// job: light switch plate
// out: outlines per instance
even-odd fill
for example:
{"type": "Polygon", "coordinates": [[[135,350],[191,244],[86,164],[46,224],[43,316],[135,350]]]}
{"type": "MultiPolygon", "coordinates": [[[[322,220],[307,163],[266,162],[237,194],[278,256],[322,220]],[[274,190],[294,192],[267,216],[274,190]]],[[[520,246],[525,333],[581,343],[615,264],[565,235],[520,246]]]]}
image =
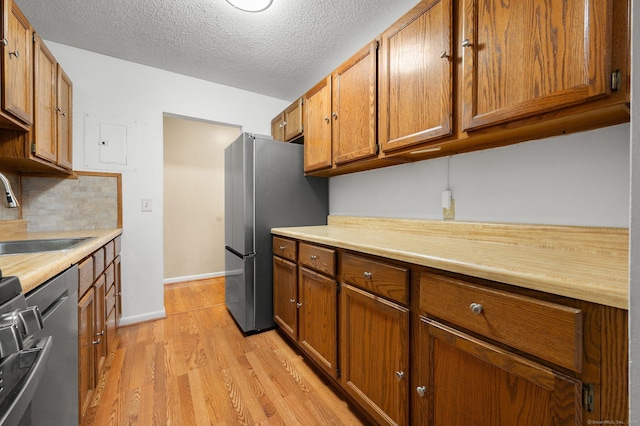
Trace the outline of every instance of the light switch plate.
{"type": "Polygon", "coordinates": [[[142,200],[142,204],[141,209],[143,212],[151,212],[152,210],[152,199],[143,198],[142,200]]]}

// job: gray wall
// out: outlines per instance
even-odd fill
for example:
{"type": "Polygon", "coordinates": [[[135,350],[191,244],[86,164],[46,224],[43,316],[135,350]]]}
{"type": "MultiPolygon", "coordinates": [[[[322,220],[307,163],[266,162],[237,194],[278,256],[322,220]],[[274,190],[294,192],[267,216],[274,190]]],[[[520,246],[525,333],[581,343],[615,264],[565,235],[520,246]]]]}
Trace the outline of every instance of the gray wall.
{"type": "Polygon", "coordinates": [[[335,177],[330,180],[330,214],[365,216],[429,219],[442,219],[441,193],[449,187],[455,200],[456,220],[468,221],[524,223],[615,227],[629,227],[629,123],[617,126],[510,146],[335,177]]]}

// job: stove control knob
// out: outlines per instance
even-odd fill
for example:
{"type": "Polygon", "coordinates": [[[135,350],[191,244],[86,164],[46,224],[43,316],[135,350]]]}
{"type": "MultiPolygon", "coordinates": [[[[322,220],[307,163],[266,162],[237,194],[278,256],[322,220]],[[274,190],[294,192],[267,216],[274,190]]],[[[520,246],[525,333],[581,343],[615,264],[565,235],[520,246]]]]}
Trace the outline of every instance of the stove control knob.
{"type": "Polygon", "coordinates": [[[10,355],[17,353],[23,349],[23,342],[22,338],[18,329],[15,325],[2,325],[0,328],[0,358],[4,358],[10,355]]]}
{"type": "Polygon", "coordinates": [[[23,336],[29,336],[40,330],[44,328],[44,321],[39,309],[37,306],[33,306],[24,310],[18,311],[16,315],[17,317],[17,324],[19,329],[23,336]]]}

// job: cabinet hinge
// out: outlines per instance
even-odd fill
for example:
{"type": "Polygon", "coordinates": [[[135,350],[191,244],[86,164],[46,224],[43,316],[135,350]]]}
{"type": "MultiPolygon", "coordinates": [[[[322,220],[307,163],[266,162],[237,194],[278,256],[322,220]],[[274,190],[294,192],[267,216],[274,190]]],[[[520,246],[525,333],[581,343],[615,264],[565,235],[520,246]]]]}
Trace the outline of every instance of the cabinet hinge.
{"type": "Polygon", "coordinates": [[[583,384],[582,390],[583,404],[583,409],[590,413],[594,411],[594,384],[583,384]]]}
{"type": "Polygon", "coordinates": [[[622,70],[618,69],[611,74],[611,88],[612,92],[619,92],[621,89],[621,71],[622,70]]]}
{"type": "Polygon", "coordinates": [[[36,143],[32,143],[31,146],[31,153],[34,154],[36,153],[36,143]]]}

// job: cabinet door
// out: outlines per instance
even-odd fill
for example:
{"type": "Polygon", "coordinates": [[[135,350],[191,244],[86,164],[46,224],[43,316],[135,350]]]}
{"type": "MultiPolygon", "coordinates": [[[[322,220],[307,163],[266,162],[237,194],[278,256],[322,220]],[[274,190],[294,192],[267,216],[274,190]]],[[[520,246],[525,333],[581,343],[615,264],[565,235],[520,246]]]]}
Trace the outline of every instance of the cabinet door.
{"type": "Polygon", "coordinates": [[[114,260],[115,270],[115,322],[116,328],[119,327],[120,322],[122,315],[122,294],[121,271],[121,258],[118,254],[114,260]]]}
{"type": "Polygon", "coordinates": [[[58,155],[57,162],[60,166],[72,170],[72,82],[61,67],[58,64],[57,71],[57,105],[58,109],[57,124],[58,133],[57,137],[58,141],[58,155]]]}
{"type": "Polygon", "coordinates": [[[332,109],[332,136],[334,147],[334,164],[341,164],[377,155],[377,70],[377,42],[372,42],[339,67],[332,75],[333,104],[332,109]]]}
{"type": "Polygon", "coordinates": [[[332,164],[331,113],[331,78],[330,76],[315,85],[310,91],[305,94],[304,123],[305,130],[304,153],[304,172],[310,172],[330,168],[332,164]]]}
{"type": "Polygon", "coordinates": [[[409,310],[401,306],[344,283],[341,289],[340,303],[341,381],[348,393],[382,424],[408,424],[409,360],[409,310]]]}
{"type": "Polygon", "coordinates": [[[424,424],[450,426],[484,425],[488,426],[501,425],[537,426],[546,425],[576,425],[581,423],[581,383],[575,379],[436,322],[421,317],[419,333],[419,370],[415,401],[420,411],[420,418],[425,419],[424,424]]]}
{"type": "Polygon", "coordinates": [[[95,307],[94,330],[95,362],[94,364],[96,385],[99,378],[100,372],[103,362],[106,357],[106,351],[107,347],[106,342],[106,314],[105,310],[106,302],[105,276],[103,273],[96,281],[94,285],[95,293],[95,307]]]}
{"type": "Polygon", "coordinates": [[[297,300],[297,268],[296,264],[275,256],[273,258],[273,299],[274,320],[281,328],[281,330],[291,337],[295,341],[297,338],[297,310],[296,306],[297,300]]]}
{"type": "Polygon", "coordinates": [[[381,37],[379,72],[379,137],[382,151],[389,151],[436,139],[452,134],[452,97],[453,93],[452,74],[452,47],[451,42],[452,20],[451,0],[423,0],[400,20],[383,33],[381,37]]]}
{"type": "Polygon", "coordinates": [[[302,134],[303,132],[303,98],[299,98],[298,100],[293,103],[284,111],[285,131],[284,140],[289,141],[302,134]]]}
{"type": "Polygon", "coordinates": [[[298,291],[299,305],[298,311],[299,325],[299,345],[318,365],[334,378],[337,374],[337,283],[333,280],[302,267],[299,270],[299,287],[298,291]]]}
{"type": "Polygon", "coordinates": [[[501,123],[579,103],[610,93],[612,4],[611,0],[567,0],[563,1],[525,0],[507,2],[500,0],[463,0],[463,31],[460,38],[463,64],[463,131],[501,123]]]}
{"type": "Polygon", "coordinates": [[[33,82],[32,29],[27,19],[12,0],[2,0],[2,23],[4,44],[2,42],[2,109],[29,125],[33,123],[33,82]]]}
{"type": "Polygon", "coordinates": [[[92,287],[78,303],[79,339],[79,406],[82,414],[85,411],[89,401],[91,393],[95,386],[95,371],[94,367],[95,363],[94,333],[95,311],[95,294],[92,287]]]}
{"type": "Polygon", "coordinates": [[[271,134],[274,140],[279,141],[285,141],[284,133],[284,129],[285,123],[284,118],[284,114],[280,112],[271,122],[271,134]]]}
{"type": "Polygon", "coordinates": [[[37,34],[33,34],[35,38],[34,49],[34,72],[35,76],[34,83],[34,124],[31,131],[33,144],[35,148],[35,156],[53,163],[57,163],[57,142],[56,107],[57,61],[37,34]]]}

